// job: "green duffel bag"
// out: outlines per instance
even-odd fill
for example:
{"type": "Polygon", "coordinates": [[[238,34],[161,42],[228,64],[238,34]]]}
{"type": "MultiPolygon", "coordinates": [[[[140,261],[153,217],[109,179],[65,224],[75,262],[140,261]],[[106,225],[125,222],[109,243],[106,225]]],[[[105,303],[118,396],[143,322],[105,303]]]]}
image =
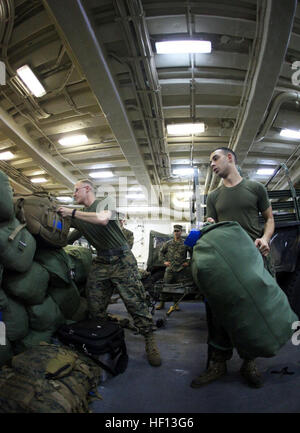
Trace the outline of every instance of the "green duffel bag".
{"type": "Polygon", "coordinates": [[[32,235],[27,230],[25,225],[20,223],[15,217],[11,220],[0,224],[0,262],[8,269],[19,272],[25,272],[28,270],[32,263],[36,248],[36,242],[32,235]]]}
{"type": "Polygon", "coordinates": [[[6,328],[6,335],[8,339],[12,342],[17,341],[15,340],[21,339],[27,335],[29,331],[29,320],[27,312],[24,306],[20,303],[14,299],[7,297],[8,304],[2,311],[2,319],[5,324],[6,328]]]}
{"type": "Polygon", "coordinates": [[[49,281],[50,277],[48,271],[37,262],[33,262],[29,270],[23,273],[18,274],[10,272],[5,272],[5,276],[3,282],[3,287],[8,294],[13,296],[20,300],[23,303],[27,305],[34,305],[43,303],[44,299],[45,299],[49,281]]]}
{"type": "Polygon", "coordinates": [[[87,299],[83,297],[80,297],[80,303],[77,310],[75,312],[71,317],[70,320],[74,321],[75,322],[84,321],[82,320],[88,319],[88,308],[87,299]]]}
{"type": "Polygon", "coordinates": [[[47,296],[42,304],[27,307],[27,310],[29,318],[29,328],[38,331],[45,331],[49,329],[56,329],[65,322],[65,320],[59,307],[54,301],[51,296],[47,296]]]}
{"type": "Polygon", "coordinates": [[[14,214],[13,194],[11,186],[8,177],[4,172],[0,170],[0,222],[7,221],[13,218],[14,214]]]}
{"type": "Polygon", "coordinates": [[[8,299],[5,292],[1,289],[0,290],[0,311],[5,310],[3,309],[7,308],[8,304],[8,299]]]}
{"type": "Polygon", "coordinates": [[[64,287],[70,284],[73,278],[74,266],[69,255],[65,252],[63,248],[53,249],[37,248],[36,253],[34,260],[44,267],[50,274],[50,285],[54,287],[64,287]]]}
{"type": "Polygon", "coordinates": [[[19,340],[12,343],[13,350],[15,354],[17,354],[21,353],[26,350],[36,346],[40,344],[42,342],[51,344],[50,343],[52,342],[52,338],[56,331],[56,329],[48,329],[45,331],[38,331],[31,329],[29,329],[29,331],[27,335],[23,338],[19,340]]]}
{"type": "Polygon", "coordinates": [[[0,288],[2,284],[3,272],[4,268],[2,264],[0,264],[0,288]]]}
{"type": "Polygon", "coordinates": [[[74,272],[74,279],[76,284],[81,286],[85,284],[92,264],[92,259],[93,259],[91,250],[87,248],[80,246],[69,245],[64,248],[65,252],[69,255],[74,266],[73,268],[74,272]]]}
{"type": "Polygon", "coordinates": [[[4,345],[0,345],[0,367],[1,367],[6,364],[9,364],[13,356],[13,353],[11,344],[9,340],[7,338],[6,340],[6,344],[4,345]]]}
{"type": "Polygon", "coordinates": [[[252,240],[237,222],[222,222],[215,224],[205,225],[202,229],[202,235],[194,247],[192,261],[192,271],[194,280],[204,295],[213,313],[227,332],[235,348],[249,358],[274,356],[283,345],[290,339],[293,333],[292,323],[298,320],[290,306],[287,297],[278,285],[276,281],[265,268],[262,256],[252,240]]]}
{"type": "Polygon", "coordinates": [[[69,286],[56,288],[54,287],[48,287],[48,293],[55,303],[59,306],[60,310],[65,318],[70,319],[72,318],[73,314],[75,314],[80,304],[80,295],[76,285],[72,282],[69,286]]]}

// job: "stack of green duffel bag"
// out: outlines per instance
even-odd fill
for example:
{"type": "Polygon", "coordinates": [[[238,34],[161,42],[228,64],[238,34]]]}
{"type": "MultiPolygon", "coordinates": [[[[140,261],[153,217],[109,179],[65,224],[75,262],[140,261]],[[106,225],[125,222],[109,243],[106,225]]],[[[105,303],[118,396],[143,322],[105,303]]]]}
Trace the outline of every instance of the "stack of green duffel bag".
{"type": "Polygon", "coordinates": [[[58,214],[56,200],[42,193],[32,194],[28,196],[13,196],[8,177],[0,170],[0,366],[0,413],[30,412],[53,413],[89,412],[89,391],[95,392],[100,378],[101,368],[92,361],[68,348],[61,347],[54,338],[56,331],[62,324],[76,322],[87,318],[87,303],[85,293],[85,286],[92,260],[91,250],[77,246],[66,247],[70,222],[58,214]]]}
{"type": "MultiPolygon", "coordinates": [[[[60,240],[60,246],[56,247],[47,241],[42,242],[41,237],[29,232],[30,224],[23,220],[17,220],[14,208],[14,200],[8,177],[0,170],[0,310],[2,319],[6,327],[6,346],[0,346],[0,367],[9,361],[13,355],[39,344],[42,340],[51,344],[53,335],[59,326],[69,321],[78,321],[87,318],[87,304],[84,289],[87,277],[92,260],[92,254],[90,250],[82,247],[64,247],[60,240]]],[[[68,242],[65,237],[65,246],[68,242]]]]}
{"type": "Polygon", "coordinates": [[[33,236],[27,230],[25,225],[20,223],[16,218],[14,213],[13,198],[13,193],[8,178],[4,173],[0,171],[0,265],[1,271],[0,306],[1,318],[6,327],[6,344],[0,346],[0,366],[9,361],[13,354],[13,343],[17,340],[25,337],[28,332],[29,321],[26,309],[20,300],[9,296],[3,288],[5,281],[6,270],[13,273],[24,273],[30,268],[36,251],[36,242],[33,236]]]}

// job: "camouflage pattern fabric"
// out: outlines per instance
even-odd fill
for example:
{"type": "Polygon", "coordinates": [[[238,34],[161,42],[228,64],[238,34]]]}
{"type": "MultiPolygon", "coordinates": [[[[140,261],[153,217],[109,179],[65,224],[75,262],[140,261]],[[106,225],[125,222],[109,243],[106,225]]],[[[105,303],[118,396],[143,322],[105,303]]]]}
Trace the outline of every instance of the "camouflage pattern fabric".
{"type": "Polygon", "coordinates": [[[173,238],[172,240],[165,242],[160,250],[160,258],[163,262],[168,261],[171,263],[169,269],[174,272],[180,271],[184,268],[183,263],[187,261],[187,255],[188,247],[184,243],[183,239],[176,241],[173,238]]]}
{"type": "Polygon", "coordinates": [[[131,249],[132,249],[134,241],[134,236],[133,232],[123,227],[122,230],[123,233],[130,248],[131,249]]]}
{"type": "MultiPolygon", "coordinates": [[[[187,282],[191,282],[192,280],[191,268],[188,266],[179,271],[175,272],[169,267],[166,268],[163,280],[165,285],[166,284],[176,284],[182,282],[183,285],[187,282]]],[[[161,292],[159,300],[162,301],[168,301],[169,297],[167,293],[165,293],[161,292]]],[[[165,287],[164,285],[163,288],[165,287]]]]}
{"type": "MultiPolygon", "coordinates": [[[[176,241],[173,239],[164,243],[161,249],[159,254],[160,258],[163,262],[168,261],[171,263],[169,267],[166,267],[164,277],[164,283],[169,284],[173,283],[177,283],[185,279],[192,279],[190,267],[184,267],[182,263],[188,262],[187,258],[187,254],[188,248],[184,243],[183,239],[176,241]]],[[[169,297],[165,294],[161,293],[160,300],[163,301],[167,301],[169,297]]]]}
{"type": "Polygon", "coordinates": [[[66,347],[56,345],[40,344],[12,358],[12,368],[4,366],[0,372],[0,413],[85,413],[90,412],[88,405],[89,404],[88,395],[90,391],[96,391],[101,373],[101,368],[89,358],[66,347]]]}
{"type": "Polygon", "coordinates": [[[123,256],[100,256],[96,257],[90,271],[87,283],[87,292],[88,306],[90,318],[104,320],[108,320],[107,308],[114,290],[119,294],[125,305],[128,312],[134,320],[134,324],[141,334],[145,335],[153,330],[152,316],[149,312],[148,302],[144,288],[141,282],[136,260],[131,251],[126,251],[123,256]]]}
{"type": "Polygon", "coordinates": [[[188,280],[192,280],[192,278],[191,269],[189,265],[188,267],[184,267],[179,271],[173,271],[171,267],[167,267],[165,271],[164,278],[164,282],[167,284],[174,283],[178,283],[183,280],[187,279],[188,280]]]}

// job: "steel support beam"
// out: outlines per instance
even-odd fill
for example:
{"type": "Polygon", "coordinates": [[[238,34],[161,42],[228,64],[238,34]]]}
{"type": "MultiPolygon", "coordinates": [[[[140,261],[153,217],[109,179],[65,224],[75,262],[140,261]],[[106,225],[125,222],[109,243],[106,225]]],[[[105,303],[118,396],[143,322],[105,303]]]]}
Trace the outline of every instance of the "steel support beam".
{"type": "MultiPolygon", "coordinates": [[[[258,21],[257,30],[252,53],[252,56],[244,86],[245,90],[241,103],[241,108],[228,146],[236,152],[241,167],[255,141],[259,129],[264,119],[273,95],[280,73],[291,35],[294,17],[297,5],[297,0],[263,0],[258,3],[258,21]]],[[[214,174],[210,186],[210,190],[214,189],[219,183],[219,178],[214,174]]]]}
{"type": "Polygon", "coordinates": [[[154,201],[158,202],[159,196],[158,189],[154,188],[140,149],[134,134],[123,103],[105,57],[105,51],[100,40],[96,35],[96,31],[81,0],[44,0],[44,4],[51,15],[57,27],[59,33],[72,51],[88,81],[95,96],[129,164],[136,177],[137,181],[147,189],[149,196],[154,201]]]}
{"type": "Polygon", "coordinates": [[[77,180],[65,169],[61,163],[57,162],[47,153],[38,148],[38,144],[31,138],[25,129],[19,125],[0,107],[0,130],[14,143],[21,149],[23,149],[33,160],[47,171],[57,181],[72,189],[77,180]]]}

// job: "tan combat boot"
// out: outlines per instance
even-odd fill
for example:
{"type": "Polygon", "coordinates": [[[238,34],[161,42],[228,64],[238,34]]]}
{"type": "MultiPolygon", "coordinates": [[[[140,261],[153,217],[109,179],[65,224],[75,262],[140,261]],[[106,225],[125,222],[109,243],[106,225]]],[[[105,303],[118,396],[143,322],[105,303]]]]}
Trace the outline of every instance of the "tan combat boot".
{"type": "Polygon", "coordinates": [[[226,362],[224,361],[213,361],[213,360],[209,362],[209,364],[208,369],[202,374],[198,376],[193,379],[190,385],[193,388],[198,388],[204,385],[214,381],[226,374],[227,370],[226,362]]]}
{"type": "Polygon", "coordinates": [[[161,364],[161,359],[159,351],[157,346],[155,340],[153,333],[149,333],[144,336],[145,338],[145,348],[148,361],[150,365],[155,366],[160,366],[161,364]]]}
{"type": "Polygon", "coordinates": [[[156,310],[159,310],[164,309],[165,303],[164,301],[161,301],[157,307],[156,305],[156,310]]]}

